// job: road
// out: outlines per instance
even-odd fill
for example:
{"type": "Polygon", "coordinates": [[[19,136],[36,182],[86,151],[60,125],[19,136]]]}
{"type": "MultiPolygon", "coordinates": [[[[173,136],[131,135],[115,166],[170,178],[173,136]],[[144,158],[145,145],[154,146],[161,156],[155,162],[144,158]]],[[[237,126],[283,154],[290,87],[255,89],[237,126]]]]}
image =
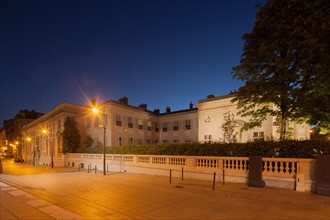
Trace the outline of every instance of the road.
{"type": "Polygon", "coordinates": [[[101,173],[90,173],[73,168],[65,168],[35,167],[25,164],[18,164],[8,160],[3,161],[4,174],[1,174],[1,182],[15,187],[25,192],[78,215],[85,219],[330,219],[330,197],[321,196],[310,193],[303,193],[287,190],[264,188],[252,188],[242,184],[236,184],[216,185],[216,189],[212,191],[212,183],[203,181],[173,179],[170,185],[167,177],[122,173],[110,173],[104,177],[101,173]]]}

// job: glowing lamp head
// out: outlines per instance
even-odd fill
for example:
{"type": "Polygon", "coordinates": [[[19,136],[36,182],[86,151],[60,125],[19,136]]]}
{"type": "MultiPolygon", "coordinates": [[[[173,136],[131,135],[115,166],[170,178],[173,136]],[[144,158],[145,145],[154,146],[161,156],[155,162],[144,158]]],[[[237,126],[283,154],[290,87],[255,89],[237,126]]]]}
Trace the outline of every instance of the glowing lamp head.
{"type": "Polygon", "coordinates": [[[29,137],[27,137],[27,141],[30,142],[31,140],[31,138],[29,137]]]}
{"type": "Polygon", "coordinates": [[[47,134],[47,130],[45,129],[43,129],[42,132],[43,134],[47,134]]]}
{"type": "Polygon", "coordinates": [[[94,107],[93,106],[92,110],[94,113],[98,113],[99,112],[98,108],[94,107]]]}

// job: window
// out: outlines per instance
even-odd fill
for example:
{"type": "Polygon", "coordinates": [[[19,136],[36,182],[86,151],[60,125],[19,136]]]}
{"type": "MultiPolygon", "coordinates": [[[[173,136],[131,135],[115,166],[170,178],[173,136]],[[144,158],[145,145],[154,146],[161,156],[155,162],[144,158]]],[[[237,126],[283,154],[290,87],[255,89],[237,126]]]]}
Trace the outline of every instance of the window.
{"type": "Polygon", "coordinates": [[[178,144],[180,142],[178,141],[180,140],[177,139],[173,140],[174,145],[175,144],[178,144]]]}
{"type": "Polygon", "coordinates": [[[153,140],[153,144],[158,144],[158,140],[153,140]]]}
{"type": "Polygon", "coordinates": [[[190,130],[191,128],[191,120],[187,119],[189,120],[185,120],[185,130],[190,130]]]}
{"type": "Polygon", "coordinates": [[[97,117],[95,117],[94,124],[95,127],[98,127],[99,125],[99,118],[97,117]]]}
{"type": "Polygon", "coordinates": [[[176,131],[179,129],[179,121],[174,121],[173,126],[173,130],[176,131]]]}
{"type": "Polygon", "coordinates": [[[137,139],[137,143],[138,145],[142,145],[142,139],[138,138],[140,139],[137,139]]]}
{"type": "Polygon", "coordinates": [[[133,138],[129,138],[128,141],[129,141],[129,145],[132,145],[133,143],[133,138]]]}
{"type": "Polygon", "coordinates": [[[122,146],[123,144],[123,139],[124,138],[120,137],[119,136],[118,141],[119,146],[122,146]]]}
{"type": "Polygon", "coordinates": [[[158,132],[159,131],[158,124],[159,123],[155,122],[153,123],[154,131],[158,132]]]}
{"type": "Polygon", "coordinates": [[[100,138],[96,137],[94,139],[94,147],[99,145],[100,143],[99,144],[99,139],[100,138]]]}
{"type": "Polygon", "coordinates": [[[165,144],[168,143],[168,140],[164,139],[166,140],[163,140],[164,145],[165,144]]]}
{"type": "Polygon", "coordinates": [[[204,135],[204,142],[207,143],[211,143],[212,141],[212,135],[204,135]]]}
{"type": "Polygon", "coordinates": [[[146,142],[146,144],[151,144],[151,140],[149,139],[147,139],[146,142]]]}
{"type": "Polygon", "coordinates": [[[256,140],[264,140],[264,132],[253,132],[253,139],[256,140]]]}
{"type": "Polygon", "coordinates": [[[87,128],[90,128],[91,121],[90,117],[87,117],[86,122],[87,128]]]}
{"type": "Polygon", "coordinates": [[[128,126],[129,128],[133,128],[133,121],[132,117],[128,117],[128,126]]]}
{"type": "Polygon", "coordinates": [[[167,132],[168,128],[168,123],[167,122],[163,122],[163,124],[162,128],[163,132],[167,132]]]}
{"type": "Polygon", "coordinates": [[[190,139],[186,139],[185,142],[185,143],[189,143],[187,144],[191,143],[191,140],[190,139]]]}
{"type": "Polygon", "coordinates": [[[151,122],[147,122],[147,130],[150,131],[151,129],[151,122]]]}
{"type": "Polygon", "coordinates": [[[121,115],[117,114],[116,115],[116,125],[118,126],[122,126],[121,115]]]}
{"type": "Polygon", "coordinates": [[[138,129],[143,129],[143,121],[142,120],[138,120],[138,129]]]}

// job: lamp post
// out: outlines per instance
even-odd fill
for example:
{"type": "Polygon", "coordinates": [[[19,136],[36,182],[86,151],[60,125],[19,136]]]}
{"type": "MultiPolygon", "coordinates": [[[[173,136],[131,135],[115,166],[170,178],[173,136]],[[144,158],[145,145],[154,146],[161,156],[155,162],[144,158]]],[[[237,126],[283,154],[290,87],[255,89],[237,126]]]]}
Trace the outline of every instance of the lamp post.
{"type": "MultiPolygon", "coordinates": [[[[51,153],[51,168],[55,167],[54,166],[54,160],[53,159],[54,155],[52,142],[52,138],[50,136],[50,143],[51,147],[50,145],[51,153]]],[[[46,135],[50,133],[50,131],[49,133],[46,129],[42,129],[42,133],[46,135]]]]}
{"type": "MultiPolygon", "coordinates": [[[[107,128],[105,124],[105,107],[104,105],[103,116],[104,123],[103,125],[99,125],[100,128],[103,128],[103,156],[103,175],[106,175],[106,161],[105,140],[106,128],[107,128]]],[[[98,114],[99,112],[98,108],[94,106],[92,109],[93,113],[98,114]]]]}
{"type": "Polygon", "coordinates": [[[25,160],[28,161],[27,158],[27,149],[29,144],[27,144],[28,143],[32,142],[31,141],[31,137],[27,137],[26,139],[26,143],[27,142],[25,145],[25,160]]]}

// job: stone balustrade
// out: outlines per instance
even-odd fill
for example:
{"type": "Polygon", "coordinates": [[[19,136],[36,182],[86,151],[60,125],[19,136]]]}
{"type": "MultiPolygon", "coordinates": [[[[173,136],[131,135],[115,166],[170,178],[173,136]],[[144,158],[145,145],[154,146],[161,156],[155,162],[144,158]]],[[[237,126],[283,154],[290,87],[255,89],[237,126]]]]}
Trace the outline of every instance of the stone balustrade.
{"type": "MultiPolygon", "coordinates": [[[[227,182],[248,183],[249,165],[249,157],[216,157],[194,156],[176,156],[154,155],[112,155],[106,154],[106,164],[108,171],[137,173],[168,176],[171,169],[173,177],[180,177],[183,170],[185,178],[209,180],[213,177],[214,172],[216,172],[216,180],[221,182],[225,180],[227,182]]],[[[315,191],[315,159],[285,158],[262,158],[262,177],[266,186],[279,188],[294,189],[301,191],[315,191]]],[[[80,166],[85,168],[89,165],[98,169],[103,169],[103,154],[75,154],[71,153],[66,155],[66,166],[80,166]]]]}

